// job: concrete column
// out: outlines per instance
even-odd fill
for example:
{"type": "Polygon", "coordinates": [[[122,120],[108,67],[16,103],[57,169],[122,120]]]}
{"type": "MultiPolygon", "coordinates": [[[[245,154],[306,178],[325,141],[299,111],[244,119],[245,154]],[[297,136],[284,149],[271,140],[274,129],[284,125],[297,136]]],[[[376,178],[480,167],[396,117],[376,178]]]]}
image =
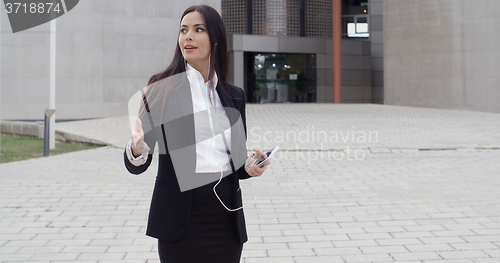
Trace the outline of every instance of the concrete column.
{"type": "Polygon", "coordinates": [[[333,0],[333,4],[332,8],[333,12],[333,103],[341,103],[341,36],[342,32],[341,31],[341,0],[333,0]]]}
{"type": "Polygon", "coordinates": [[[233,80],[235,85],[243,89],[244,89],[244,52],[242,51],[234,51],[233,54],[233,67],[232,69],[234,78],[233,80]]]}
{"type": "Polygon", "coordinates": [[[369,23],[370,38],[371,70],[371,99],[373,103],[384,104],[384,68],[383,35],[383,0],[369,0],[369,14],[370,18],[369,23]]]}

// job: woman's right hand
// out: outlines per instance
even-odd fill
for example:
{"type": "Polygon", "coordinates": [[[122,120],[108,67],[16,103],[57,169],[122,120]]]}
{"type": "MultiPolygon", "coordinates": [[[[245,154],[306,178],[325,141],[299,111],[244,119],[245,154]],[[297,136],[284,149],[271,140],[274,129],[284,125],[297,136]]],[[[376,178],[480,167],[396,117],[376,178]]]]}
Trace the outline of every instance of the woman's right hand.
{"type": "Polygon", "coordinates": [[[144,133],[142,129],[142,123],[140,119],[136,117],[136,128],[132,133],[132,141],[131,146],[132,154],[136,157],[140,156],[141,154],[145,154],[149,152],[151,150],[148,146],[144,141],[144,133]]]}

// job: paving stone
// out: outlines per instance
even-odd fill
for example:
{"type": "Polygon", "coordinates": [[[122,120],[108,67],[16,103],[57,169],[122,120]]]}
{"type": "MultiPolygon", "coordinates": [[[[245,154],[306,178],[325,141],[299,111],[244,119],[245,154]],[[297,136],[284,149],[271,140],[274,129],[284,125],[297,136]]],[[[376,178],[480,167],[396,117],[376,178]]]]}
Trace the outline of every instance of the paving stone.
{"type": "Polygon", "coordinates": [[[370,254],[371,253],[393,253],[400,252],[398,253],[407,252],[409,251],[403,246],[362,246],[358,248],[364,253],[370,254]]]}
{"type": "Polygon", "coordinates": [[[406,245],[421,244],[423,243],[419,240],[421,239],[413,238],[400,238],[396,239],[377,239],[376,241],[381,245],[406,245]]]}
{"type": "Polygon", "coordinates": [[[126,252],[125,260],[138,259],[157,259],[158,257],[158,252],[128,252],[127,254],[126,252]]]}
{"type": "Polygon", "coordinates": [[[433,252],[445,250],[450,250],[454,249],[453,247],[448,244],[440,243],[436,244],[432,244],[410,245],[405,245],[406,248],[411,252],[416,252],[429,251],[433,252]]]}
{"type": "Polygon", "coordinates": [[[461,236],[461,238],[462,238],[468,242],[493,242],[500,241],[500,236],[496,235],[482,235],[480,236],[461,236]]]}
{"type": "Polygon", "coordinates": [[[118,246],[114,245],[115,246],[110,246],[108,250],[105,252],[127,252],[131,251],[138,252],[148,252],[152,251],[154,246],[152,245],[137,245],[133,246],[129,245],[122,245],[118,246]]]}
{"type": "Polygon", "coordinates": [[[126,253],[115,253],[117,252],[111,253],[94,253],[90,252],[92,253],[81,253],[78,258],[78,260],[96,260],[100,261],[105,260],[119,260],[124,259],[124,257],[126,253]]]}
{"type": "Polygon", "coordinates": [[[29,254],[23,253],[16,253],[14,254],[5,254],[1,255],[3,261],[25,261],[25,262],[29,260],[34,254],[33,253],[29,254]]]}
{"type": "Polygon", "coordinates": [[[335,241],[331,242],[333,243],[335,247],[354,247],[367,246],[371,246],[378,245],[378,243],[374,240],[347,240],[345,241],[335,241]]]}
{"type": "Polygon", "coordinates": [[[49,246],[24,246],[20,248],[17,252],[18,253],[39,253],[43,252],[50,253],[55,253],[60,252],[63,250],[64,246],[51,246],[47,245],[49,246]]]}
{"type": "Polygon", "coordinates": [[[390,253],[390,254],[394,260],[399,261],[397,262],[404,260],[427,260],[438,259],[442,259],[442,257],[438,253],[431,251],[421,251],[419,252],[414,252],[394,253],[390,253]]]}
{"type": "Polygon", "coordinates": [[[435,243],[451,243],[466,242],[465,238],[459,237],[423,237],[418,239],[422,241],[422,242],[426,244],[435,243]]]}
{"type": "Polygon", "coordinates": [[[488,253],[483,252],[485,251],[477,250],[453,250],[449,251],[445,251],[439,252],[439,254],[442,258],[447,259],[464,259],[464,258],[468,259],[483,258],[487,258],[489,257],[488,253]]]}
{"type": "Polygon", "coordinates": [[[80,246],[76,246],[72,245],[74,246],[67,246],[61,251],[66,253],[71,252],[106,252],[107,249],[108,251],[109,246],[98,246],[88,245],[80,246]]]}
{"type": "Polygon", "coordinates": [[[263,258],[259,258],[259,257],[256,258],[252,257],[248,257],[250,258],[245,258],[245,263],[295,263],[292,257],[279,257],[263,258]]]}
{"type": "Polygon", "coordinates": [[[291,249],[310,248],[330,247],[334,247],[333,246],[332,242],[322,241],[309,241],[307,242],[292,242],[288,243],[288,245],[291,249]]]}
{"type": "Polygon", "coordinates": [[[345,262],[343,258],[339,257],[327,256],[328,257],[318,256],[305,256],[301,257],[295,257],[294,259],[296,263],[339,263],[343,263],[345,262]]]}
{"type": "MultiPolygon", "coordinates": [[[[438,231],[430,231],[435,235],[440,237],[451,236],[469,236],[476,235],[476,233],[470,230],[466,229],[461,229],[463,230],[456,230],[438,231]]],[[[495,234],[490,232],[489,232],[489,234],[495,234]]]]}
{"type": "Polygon", "coordinates": [[[65,260],[69,261],[72,260],[76,260],[78,256],[79,258],[80,253],[65,253],[59,252],[55,253],[45,252],[37,252],[39,253],[35,253],[31,259],[40,260],[48,260],[52,261],[61,260],[65,260]]]}
{"type": "Polygon", "coordinates": [[[346,240],[350,240],[348,236],[344,234],[332,235],[325,234],[321,235],[306,235],[307,240],[310,241],[331,241],[346,240]]]}

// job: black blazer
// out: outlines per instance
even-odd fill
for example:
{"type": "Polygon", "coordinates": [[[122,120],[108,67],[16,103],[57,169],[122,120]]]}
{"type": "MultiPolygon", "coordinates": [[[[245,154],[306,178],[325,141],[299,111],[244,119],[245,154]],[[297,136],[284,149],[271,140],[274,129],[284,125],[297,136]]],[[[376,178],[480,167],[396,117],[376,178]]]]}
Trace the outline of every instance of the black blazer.
{"type": "MultiPolygon", "coordinates": [[[[163,125],[144,134],[144,139],[151,149],[146,163],[139,166],[135,166],[131,164],[124,151],[124,159],[125,165],[128,171],[133,174],[139,174],[144,172],[148,168],[151,163],[155,142],[158,141],[158,145],[160,152],[158,164],[158,170],[151,202],[146,233],[146,235],[166,241],[175,241],[181,238],[185,231],[189,220],[192,200],[192,190],[181,192],[177,179],[171,157],[168,151],[163,125]]],[[[242,89],[225,82],[229,94],[234,98],[230,98],[223,90],[219,82],[216,88],[223,107],[231,107],[238,110],[240,116],[233,116],[236,114],[227,114],[232,124],[234,119],[241,118],[243,124],[245,136],[245,144],[247,135],[245,109],[246,95],[242,89]]],[[[242,199],[239,182],[239,179],[249,179],[250,177],[243,167],[234,167],[237,171],[227,176],[231,178],[233,184],[232,195],[233,204],[225,204],[232,208],[236,208],[242,206],[242,199]]],[[[237,235],[241,243],[248,241],[243,208],[233,212],[237,235]]],[[[179,98],[167,102],[174,106],[170,110],[177,110],[192,111],[192,103],[184,105],[178,101],[190,101],[190,90],[178,93],[179,98]]],[[[185,121],[189,131],[194,131],[194,117],[192,121],[185,121]]],[[[187,136],[195,142],[194,133],[188,132],[187,136]]],[[[197,153],[193,152],[193,156],[197,153]]]]}

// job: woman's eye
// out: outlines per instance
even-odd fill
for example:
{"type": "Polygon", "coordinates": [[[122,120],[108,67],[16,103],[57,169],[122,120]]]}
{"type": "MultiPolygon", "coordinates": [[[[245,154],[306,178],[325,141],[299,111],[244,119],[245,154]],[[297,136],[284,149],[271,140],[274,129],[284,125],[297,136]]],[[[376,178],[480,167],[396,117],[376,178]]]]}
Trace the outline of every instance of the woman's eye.
{"type": "MultiPolygon", "coordinates": [[[[203,32],[206,31],[202,28],[196,28],[196,32],[203,32]]],[[[180,33],[186,33],[187,31],[187,29],[185,28],[181,28],[180,31],[180,33]]]]}

